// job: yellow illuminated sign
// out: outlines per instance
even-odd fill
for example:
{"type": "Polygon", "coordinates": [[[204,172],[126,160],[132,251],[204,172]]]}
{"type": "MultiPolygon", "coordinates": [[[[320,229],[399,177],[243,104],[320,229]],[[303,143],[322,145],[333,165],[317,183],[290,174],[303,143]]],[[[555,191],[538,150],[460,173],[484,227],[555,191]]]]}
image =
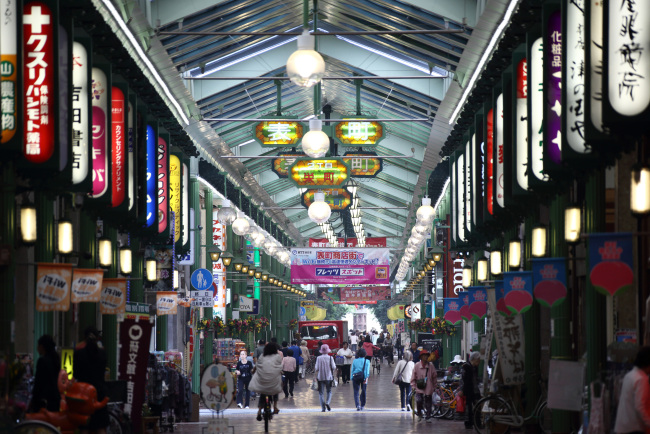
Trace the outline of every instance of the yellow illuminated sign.
{"type": "Polygon", "coordinates": [[[301,158],[296,160],[289,170],[289,178],[299,187],[311,188],[324,187],[334,187],[341,186],[348,180],[350,172],[349,166],[345,164],[341,158],[318,159],[303,159],[301,158]]]}
{"type": "Polygon", "coordinates": [[[337,123],[335,130],[335,136],[343,146],[373,146],[378,144],[383,138],[383,127],[381,123],[374,121],[359,119],[337,123]]]}
{"type": "Polygon", "coordinates": [[[61,350],[61,368],[67,372],[69,381],[73,379],[73,359],[74,349],[70,348],[65,348],[61,350]]]}
{"type": "Polygon", "coordinates": [[[170,157],[170,178],[169,187],[170,195],[169,197],[171,210],[174,214],[174,242],[178,242],[181,234],[181,162],[177,155],[171,154],[170,157]]]}
{"type": "Polygon", "coordinates": [[[264,121],[257,124],[254,129],[254,138],[263,146],[271,147],[286,146],[292,147],[296,145],[303,136],[303,125],[296,121],[289,122],[287,121],[264,121]]]}

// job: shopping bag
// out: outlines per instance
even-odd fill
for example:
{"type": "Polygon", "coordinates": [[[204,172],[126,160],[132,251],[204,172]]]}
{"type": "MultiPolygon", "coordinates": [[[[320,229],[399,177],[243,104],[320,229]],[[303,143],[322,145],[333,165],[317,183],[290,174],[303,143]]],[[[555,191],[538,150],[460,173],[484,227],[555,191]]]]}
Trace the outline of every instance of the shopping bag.
{"type": "Polygon", "coordinates": [[[456,399],[456,412],[459,413],[463,413],[465,412],[466,404],[466,400],[465,396],[457,396],[456,399]]]}
{"type": "Polygon", "coordinates": [[[318,391],[318,381],[315,379],[314,379],[311,384],[310,387],[311,390],[318,391]]]}

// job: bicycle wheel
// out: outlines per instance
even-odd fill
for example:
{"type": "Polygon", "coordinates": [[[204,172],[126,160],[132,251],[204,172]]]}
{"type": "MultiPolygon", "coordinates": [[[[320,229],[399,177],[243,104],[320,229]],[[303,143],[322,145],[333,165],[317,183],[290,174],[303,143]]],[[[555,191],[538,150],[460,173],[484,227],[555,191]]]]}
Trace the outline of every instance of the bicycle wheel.
{"type": "Polygon", "coordinates": [[[440,417],[447,419],[453,419],[455,412],[456,402],[456,398],[454,394],[451,389],[441,388],[441,405],[440,403],[441,412],[440,417]]]}
{"type": "Polygon", "coordinates": [[[409,395],[407,399],[407,401],[409,404],[411,408],[412,415],[413,421],[415,421],[416,413],[416,405],[415,396],[416,394],[414,390],[412,390],[409,395]]]}
{"type": "Polygon", "coordinates": [[[113,412],[109,412],[109,425],[107,428],[107,434],[124,434],[125,432],[119,419],[117,415],[116,416],[113,412]]]}
{"type": "Polygon", "coordinates": [[[50,424],[42,421],[32,420],[27,420],[29,421],[24,421],[15,426],[12,432],[18,434],[60,434],[60,432],[57,428],[50,424]]]}
{"type": "Polygon", "coordinates": [[[548,433],[552,433],[552,414],[551,416],[552,411],[547,405],[545,400],[541,405],[538,411],[539,424],[541,432],[548,433]]]}
{"type": "Polygon", "coordinates": [[[496,396],[489,396],[478,401],[475,405],[473,419],[474,417],[474,427],[477,433],[485,433],[504,434],[510,431],[510,423],[515,420],[516,416],[513,410],[507,402],[503,398],[496,396]]]}
{"type": "Polygon", "coordinates": [[[432,396],[432,414],[434,418],[442,418],[448,412],[448,408],[449,407],[445,408],[443,398],[443,393],[444,393],[443,389],[438,388],[434,392],[432,396]]]}
{"type": "Polygon", "coordinates": [[[268,432],[269,422],[272,418],[271,402],[271,398],[267,395],[265,399],[266,399],[264,407],[264,414],[263,416],[264,420],[265,432],[268,432]]]}

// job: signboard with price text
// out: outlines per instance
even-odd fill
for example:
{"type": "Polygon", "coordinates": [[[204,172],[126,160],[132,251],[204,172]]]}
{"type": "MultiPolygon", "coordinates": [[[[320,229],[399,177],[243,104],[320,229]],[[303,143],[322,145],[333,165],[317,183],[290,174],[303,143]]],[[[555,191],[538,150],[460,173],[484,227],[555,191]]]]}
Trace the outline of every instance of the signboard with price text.
{"type": "Polygon", "coordinates": [[[349,248],[336,249],[326,248],[292,248],[291,253],[291,284],[335,284],[342,283],[355,285],[364,284],[372,284],[387,285],[389,281],[389,249],[381,248],[363,248],[359,249],[349,248]]]}

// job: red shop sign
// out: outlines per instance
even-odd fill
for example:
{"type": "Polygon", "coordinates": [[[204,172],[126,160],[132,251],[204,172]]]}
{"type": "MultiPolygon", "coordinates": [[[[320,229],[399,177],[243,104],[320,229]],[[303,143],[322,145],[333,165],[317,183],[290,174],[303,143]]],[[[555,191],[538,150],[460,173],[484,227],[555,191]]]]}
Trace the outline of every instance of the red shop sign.
{"type": "Polygon", "coordinates": [[[24,63],[23,71],[24,87],[24,135],[23,154],[30,163],[43,163],[49,160],[53,155],[55,146],[55,114],[58,109],[55,104],[54,71],[54,19],[51,9],[43,3],[38,1],[26,2],[23,11],[23,41],[24,63]]]}
{"type": "Polygon", "coordinates": [[[111,112],[112,140],[112,207],[116,207],[122,204],[126,195],[126,181],[125,160],[126,156],[125,149],[125,97],[123,91],[117,87],[112,87],[111,96],[111,112]]]}
{"type": "Polygon", "coordinates": [[[493,127],[493,109],[489,109],[487,117],[487,208],[489,213],[493,215],[493,205],[494,201],[493,194],[494,162],[493,149],[493,138],[494,134],[493,127]]]}

